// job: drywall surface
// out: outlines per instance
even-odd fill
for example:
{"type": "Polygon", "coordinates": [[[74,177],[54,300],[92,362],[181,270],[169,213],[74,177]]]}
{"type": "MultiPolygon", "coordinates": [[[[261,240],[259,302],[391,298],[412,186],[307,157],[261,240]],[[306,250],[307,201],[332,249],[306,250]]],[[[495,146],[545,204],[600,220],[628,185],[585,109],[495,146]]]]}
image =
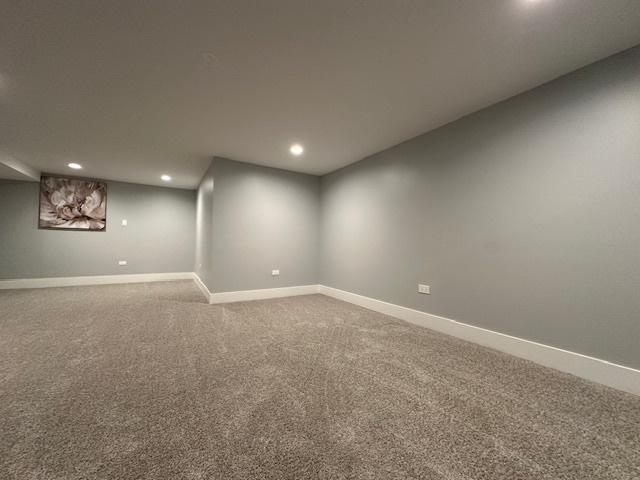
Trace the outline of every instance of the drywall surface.
{"type": "Polygon", "coordinates": [[[213,278],[211,291],[223,292],[317,284],[317,267],[319,248],[319,177],[243,163],[221,158],[214,158],[212,164],[213,182],[213,235],[212,240],[213,278]],[[270,275],[274,269],[280,270],[280,276],[270,275]]]}
{"type": "Polygon", "coordinates": [[[0,184],[0,279],[123,274],[139,273],[189,272],[193,270],[196,197],[194,191],[115,182],[108,182],[107,225],[105,232],[38,230],[39,184],[31,182],[5,181],[0,184]],[[127,260],[128,266],[118,266],[118,260],[127,260]],[[124,218],[129,223],[125,228],[120,224],[124,218]]]}
{"type": "Polygon", "coordinates": [[[640,48],[635,48],[389,149],[321,178],[321,244],[320,279],[322,284],[633,367],[640,368],[640,188],[640,48]],[[417,293],[418,282],[431,285],[431,296],[417,293]]]}
{"type": "Polygon", "coordinates": [[[201,280],[211,292],[213,289],[213,260],[212,256],[213,234],[213,200],[214,182],[213,167],[211,164],[205,173],[197,189],[196,223],[195,242],[195,261],[194,270],[201,280]]]}

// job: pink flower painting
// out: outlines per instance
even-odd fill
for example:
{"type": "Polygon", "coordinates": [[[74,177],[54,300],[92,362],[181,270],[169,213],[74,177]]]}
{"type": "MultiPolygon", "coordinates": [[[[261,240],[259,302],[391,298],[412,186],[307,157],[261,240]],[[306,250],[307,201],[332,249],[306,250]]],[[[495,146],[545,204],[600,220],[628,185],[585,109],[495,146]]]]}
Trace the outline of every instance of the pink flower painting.
{"type": "Polygon", "coordinates": [[[40,201],[39,228],[49,229],[72,230],[102,231],[106,230],[106,211],[107,187],[105,183],[96,181],[73,178],[64,178],[48,176],[42,176],[40,184],[40,201]]]}

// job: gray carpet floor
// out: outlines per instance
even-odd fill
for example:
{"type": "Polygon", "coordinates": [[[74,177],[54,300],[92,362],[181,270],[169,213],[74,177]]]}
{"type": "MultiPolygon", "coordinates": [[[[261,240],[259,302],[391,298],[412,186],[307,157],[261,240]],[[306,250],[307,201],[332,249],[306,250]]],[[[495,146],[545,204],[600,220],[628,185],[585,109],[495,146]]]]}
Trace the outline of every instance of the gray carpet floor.
{"type": "Polygon", "coordinates": [[[5,479],[464,479],[640,479],[640,397],[629,395],[320,295],[211,306],[206,304],[192,281],[148,284],[0,291],[0,478],[5,479]]]}

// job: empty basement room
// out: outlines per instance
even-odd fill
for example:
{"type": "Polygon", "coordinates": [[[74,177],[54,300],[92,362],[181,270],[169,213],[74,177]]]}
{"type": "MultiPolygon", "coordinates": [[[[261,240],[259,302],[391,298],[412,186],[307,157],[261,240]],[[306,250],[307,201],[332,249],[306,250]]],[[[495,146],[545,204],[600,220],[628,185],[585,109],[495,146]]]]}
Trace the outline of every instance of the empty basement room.
{"type": "Polygon", "coordinates": [[[190,1],[0,0],[0,479],[5,480],[332,480],[640,480],[640,0],[194,0],[190,1]]]}

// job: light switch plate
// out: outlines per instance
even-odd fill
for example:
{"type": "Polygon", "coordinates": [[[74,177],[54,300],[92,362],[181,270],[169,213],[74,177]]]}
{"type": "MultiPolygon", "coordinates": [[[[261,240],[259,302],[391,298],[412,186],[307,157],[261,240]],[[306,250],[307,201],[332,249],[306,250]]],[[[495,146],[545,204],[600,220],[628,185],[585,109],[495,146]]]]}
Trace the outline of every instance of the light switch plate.
{"type": "Polygon", "coordinates": [[[118,260],[118,265],[122,266],[126,266],[127,265],[127,261],[125,260],[120,260],[119,262],[118,260]]]}
{"type": "Polygon", "coordinates": [[[272,270],[271,275],[274,276],[278,276],[280,275],[280,271],[278,270],[272,270]]]}
{"type": "Polygon", "coordinates": [[[430,285],[418,284],[418,292],[422,294],[430,294],[430,285]]]}
{"type": "Polygon", "coordinates": [[[121,225],[123,226],[127,226],[128,224],[128,223],[127,219],[122,219],[121,225]]]}

